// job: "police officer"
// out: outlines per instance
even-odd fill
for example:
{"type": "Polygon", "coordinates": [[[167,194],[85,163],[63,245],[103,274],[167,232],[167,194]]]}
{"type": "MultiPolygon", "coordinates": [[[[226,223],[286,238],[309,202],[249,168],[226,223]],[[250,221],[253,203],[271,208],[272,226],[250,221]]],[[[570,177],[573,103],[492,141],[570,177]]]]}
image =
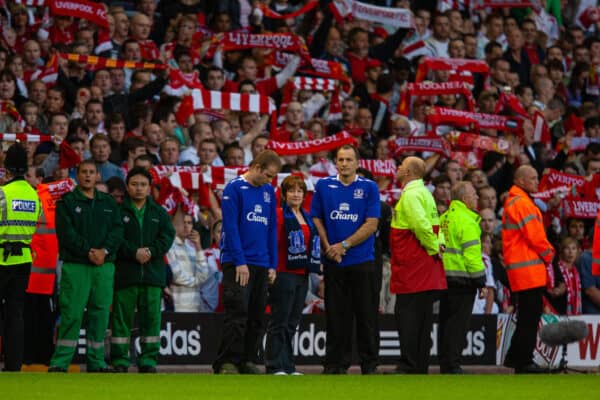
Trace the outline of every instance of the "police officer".
{"type": "Polygon", "coordinates": [[[23,315],[25,292],[29,277],[32,260],[30,246],[31,241],[41,214],[41,208],[38,196],[35,191],[24,178],[27,171],[27,155],[25,149],[18,143],[12,145],[7,151],[4,165],[7,170],[10,180],[0,190],[0,303],[5,302],[6,309],[3,346],[5,357],[4,371],[20,371],[24,352],[24,319],[23,315]]]}

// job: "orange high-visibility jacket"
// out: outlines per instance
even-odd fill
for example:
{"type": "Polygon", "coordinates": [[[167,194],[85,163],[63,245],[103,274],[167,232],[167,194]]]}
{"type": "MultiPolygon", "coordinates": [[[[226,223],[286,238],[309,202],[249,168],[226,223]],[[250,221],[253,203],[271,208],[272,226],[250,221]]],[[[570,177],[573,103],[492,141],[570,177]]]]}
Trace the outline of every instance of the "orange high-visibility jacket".
{"type": "Polygon", "coordinates": [[[546,286],[546,265],[552,261],[555,251],[547,239],[543,223],[541,212],[527,193],[516,185],[510,188],[509,195],[504,204],[504,212],[502,220],[502,236],[504,260],[510,285],[512,291],[519,291],[546,286]]]}
{"type": "Polygon", "coordinates": [[[594,235],[592,253],[592,275],[600,275],[600,211],[599,211],[596,219],[594,231],[594,235]]]}
{"type": "Polygon", "coordinates": [[[42,215],[39,222],[31,243],[32,259],[32,266],[27,291],[27,293],[42,294],[50,295],[54,292],[56,273],[56,267],[58,259],[58,245],[55,228],[55,203],[49,191],[48,185],[40,184],[37,189],[42,207],[42,215]]]}

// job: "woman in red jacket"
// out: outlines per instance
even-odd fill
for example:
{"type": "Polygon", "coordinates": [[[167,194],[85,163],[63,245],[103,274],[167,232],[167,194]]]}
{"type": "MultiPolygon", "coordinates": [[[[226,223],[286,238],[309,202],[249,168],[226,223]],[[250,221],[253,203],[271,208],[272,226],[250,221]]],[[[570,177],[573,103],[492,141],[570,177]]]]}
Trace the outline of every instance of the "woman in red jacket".
{"type": "Polygon", "coordinates": [[[307,190],[306,184],[301,177],[290,175],[281,183],[281,197],[282,207],[277,210],[278,236],[278,258],[277,277],[269,293],[269,302],[271,313],[268,325],[265,355],[265,364],[267,373],[278,375],[298,374],[295,369],[292,341],[299,323],[307,292],[309,272],[318,272],[320,268],[320,239],[314,226],[307,212],[301,207],[303,203],[307,190]]]}

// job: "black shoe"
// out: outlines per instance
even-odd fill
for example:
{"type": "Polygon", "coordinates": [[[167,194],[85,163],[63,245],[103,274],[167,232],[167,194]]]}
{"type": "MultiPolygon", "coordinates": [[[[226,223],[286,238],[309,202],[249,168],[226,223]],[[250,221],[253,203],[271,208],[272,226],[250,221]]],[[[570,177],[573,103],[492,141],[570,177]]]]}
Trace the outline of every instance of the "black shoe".
{"type": "Polygon", "coordinates": [[[368,367],[370,368],[361,369],[361,374],[364,375],[375,375],[379,374],[377,367],[368,367]]]}
{"type": "Polygon", "coordinates": [[[150,366],[142,366],[138,367],[138,372],[141,373],[157,373],[157,371],[156,367],[150,366]]]}
{"type": "Polygon", "coordinates": [[[67,369],[60,367],[54,366],[50,366],[47,371],[49,373],[66,373],[67,371],[67,369]]]}
{"type": "Polygon", "coordinates": [[[345,375],[347,374],[347,370],[345,368],[339,367],[325,367],[322,373],[322,374],[335,375],[345,375]]]}
{"type": "Polygon", "coordinates": [[[466,374],[466,372],[460,367],[453,367],[455,368],[441,369],[440,368],[440,373],[443,374],[459,375],[466,374]]]}
{"type": "Polygon", "coordinates": [[[515,370],[515,374],[541,374],[550,373],[550,370],[546,368],[543,368],[533,363],[524,366],[516,367],[515,370]]]}
{"type": "Polygon", "coordinates": [[[116,371],[110,367],[107,366],[107,367],[96,368],[87,370],[88,373],[113,373],[116,371]]]}
{"type": "Polygon", "coordinates": [[[114,366],[113,369],[115,373],[128,373],[128,367],[123,366],[121,365],[117,365],[119,366],[114,366]]]}

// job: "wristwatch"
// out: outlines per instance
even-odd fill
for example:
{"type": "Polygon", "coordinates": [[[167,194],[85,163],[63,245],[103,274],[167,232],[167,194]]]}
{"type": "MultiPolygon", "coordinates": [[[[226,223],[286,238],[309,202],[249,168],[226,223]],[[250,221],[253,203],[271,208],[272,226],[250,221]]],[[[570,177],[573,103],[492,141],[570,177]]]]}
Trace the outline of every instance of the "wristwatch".
{"type": "Polygon", "coordinates": [[[345,240],[341,242],[341,244],[344,250],[348,250],[351,247],[349,243],[345,240]]]}

